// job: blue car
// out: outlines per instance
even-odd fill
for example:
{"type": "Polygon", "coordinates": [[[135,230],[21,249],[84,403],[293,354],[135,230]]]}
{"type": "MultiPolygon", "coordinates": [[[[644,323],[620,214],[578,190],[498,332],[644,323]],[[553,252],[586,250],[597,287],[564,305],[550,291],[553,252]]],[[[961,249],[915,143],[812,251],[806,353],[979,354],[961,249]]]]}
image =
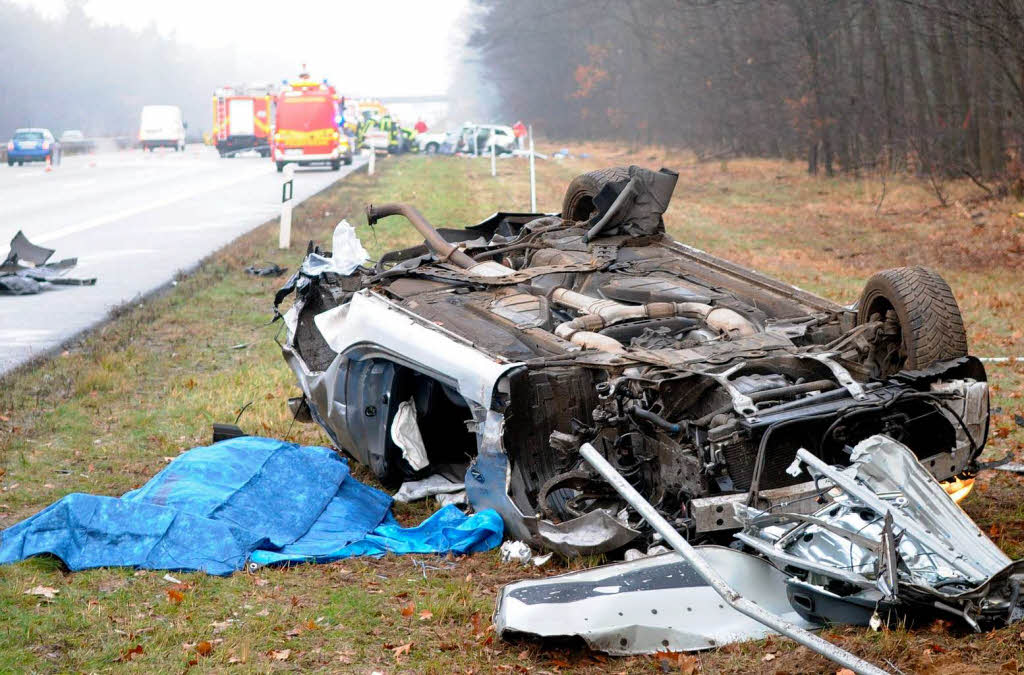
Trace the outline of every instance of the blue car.
{"type": "Polygon", "coordinates": [[[51,164],[59,164],[61,157],[61,147],[49,130],[42,128],[24,128],[16,130],[12,138],[7,145],[7,164],[12,167],[16,161],[20,166],[25,162],[50,160],[51,164]]]}

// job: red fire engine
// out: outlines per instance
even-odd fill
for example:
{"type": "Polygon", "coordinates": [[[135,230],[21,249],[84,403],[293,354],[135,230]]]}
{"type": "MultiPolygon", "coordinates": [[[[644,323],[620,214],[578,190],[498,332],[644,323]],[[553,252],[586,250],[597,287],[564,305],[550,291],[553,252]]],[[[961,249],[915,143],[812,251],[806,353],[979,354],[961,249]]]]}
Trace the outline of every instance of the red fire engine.
{"type": "Polygon", "coordinates": [[[301,165],[320,164],[329,164],[333,170],[339,169],[342,162],[352,164],[352,145],[343,128],[344,99],[338,96],[334,87],[326,82],[314,82],[304,70],[297,81],[285,81],[275,100],[273,141],[271,145],[272,156],[280,172],[288,162],[301,165]]]}
{"type": "Polygon", "coordinates": [[[225,87],[217,89],[213,98],[213,137],[214,143],[221,156],[232,156],[239,151],[252,149],[256,150],[264,157],[270,156],[269,138],[270,134],[272,102],[274,87],[268,84],[251,84],[238,87],[225,87]]]}

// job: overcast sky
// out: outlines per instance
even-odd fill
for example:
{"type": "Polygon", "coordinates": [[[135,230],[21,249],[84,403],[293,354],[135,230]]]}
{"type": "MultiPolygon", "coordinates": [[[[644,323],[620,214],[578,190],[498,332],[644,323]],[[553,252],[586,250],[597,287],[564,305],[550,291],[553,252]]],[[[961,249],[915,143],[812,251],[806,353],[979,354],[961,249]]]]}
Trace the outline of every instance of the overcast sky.
{"type": "MultiPolygon", "coordinates": [[[[233,47],[241,64],[255,55],[260,64],[278,64],[287,71],[253,74],[253,78],[276,80],[294,76],[304,61],[316,79],[329,78],[345,95],[422,95],[446,93],[464,33],[460,20],[470,0],[387,0],[383,2],[359,0],[85,0],[84,10],[96,23],[125,25],[140,30],[153,23],[162,34],[174,33],[180,43],[187,45],[233,47]]],[[[59,17],[64,13],[65,0],[13,0],[16,4],[32,7],[48,17],[59,17]]]]}

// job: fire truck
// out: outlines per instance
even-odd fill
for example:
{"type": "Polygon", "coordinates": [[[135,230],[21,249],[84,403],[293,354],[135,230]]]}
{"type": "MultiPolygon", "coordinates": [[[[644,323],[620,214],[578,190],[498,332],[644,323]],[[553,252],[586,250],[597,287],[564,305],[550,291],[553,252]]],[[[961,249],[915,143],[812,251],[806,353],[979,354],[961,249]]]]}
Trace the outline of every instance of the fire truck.
{"type": "Polygon", "coordinates": [[[275,99],[273,141],[271,145],[272,156],[280,173],[287,162],[302,166],[314,164],[329,164],[333,170],[338,170],[341,163],[351,164],[353,159],[351,142],[343,127],[344,100],[326,80],[319,82],[313,81],[304,69],[298,80],[285,81],[275,99]]]}
{"type": "Polygon", "coordinates": [[[216,90],[213,99],[213,127],[211,135],[215,146],[222,157],[230,157],[241,151],[248,150],[257,150],[263,158],[270,156],[269,141],[273,98],[276,92],[274,86],[270,84],[259,83],[232,87],[223,87],[216,90]]]}

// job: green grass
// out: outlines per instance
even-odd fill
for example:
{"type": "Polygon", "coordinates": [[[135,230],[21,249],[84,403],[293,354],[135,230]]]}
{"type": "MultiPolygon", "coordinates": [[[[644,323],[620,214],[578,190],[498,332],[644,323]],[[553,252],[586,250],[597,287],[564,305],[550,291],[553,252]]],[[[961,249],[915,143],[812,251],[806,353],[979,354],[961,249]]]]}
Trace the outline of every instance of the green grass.
{"type": "MultiPolygon", "coordinates": [[[[292,251],[277,251],[275,223],[259,228],[217,253],[167,294],[119,311],[116,319],[59,356],[5,379],[0,393],[0,527],[7,527],[73,491],[118,495],[143,483],[180,452],[208,442],[212,422],[234,420],[253,433],[320,445],[328,441],[316,426],[292,424],[285,402],[298,391],[274,341],[281,324],[268,325],[273,292],[284,281],[244,275],[246,265],[269,259],[294,270],[309,239],[327,243],[334,225],[343,217],[352,222],[371,255],[416,243],[418,237],[399,219],[386,219],[370,232],[362,215],[366,202],[410,201],[437,225],[458,227],[479,221],[497,209],[526,210],[530,204],[525,161],[499,161],[500,176],[492,180],[488,161],[413,157],[379,162],[377,176],[355,175],[303,204],[295,213],[292,251]]],[[[283,670],[451,672],[511,670],[597,672],[660,670],[650,658],[609,659],[573,648],[544,649],[529,643],[503,644],[488,629],[495,593],[503,582],[544,572],[502,566],[493,552],[457,561],[397,557],[235,574],[227,579],[177,573],[182,588],[163,580],[163,573],[113,569],[67,574],[51,559],[0,567],[0,671],[102,671],[122,668],[153,671],[283,670]],[[38,584],[60,590],[51,602],[23,592],[38,584]],[[437,569],[422,570],[413,560],[424,560],[437,569]],[[203,656],[196,650],[205,641],[212,648],[203,656]]],[[[667,221],[675,238],[847,303],[874,270],[906,261],[931,263],[943,271],[958,292],[975,353],[1023,355],[1018,319],[1024,306],[1016,274],[998,256],[980,266],[971,250],[951,258],[946,231],[963,226],[952,209],[932,210],[927,192],[911,181],[893,183],[881,214],[874,216],[878,185],[859,179],[807,179],[796,164],[745,160],[684,168],[667,221]]],[[[1023,656],[1013,628],[980,638],[906,630],[872,633],[844,627],[832,638],[876,662],[888,658],[905,670],[926,669],[922,650],[936,643],[959,660],[992,667],[1023,656]]],[[[828,664],[784,641],[760,642],[698,655],[706,672],[835,672],[828,664]],[[762,661],[770,649],[778,658],[762,661]]],[[[967,504],[970,511],[1008,552],[1024,554],[1024,521],[1017,478],[986,478],[967,504]]],[[[1022,450],[1024,434],[1012,420],[1021,411],[1024,363],[993,365],[993,456],[1022,450]]],[[[596,151],[591,159],[538,163],[538,207],[557,212],[565,183],[578,172],[630,160],[649,165],[688,166],[683,155],[626,156],[596,151]]],[[[419,522],[433,506],[395,506],[402,523],[419,522]]],[[[994,219],[1018,206],[991,204],[994,219]]]]}

